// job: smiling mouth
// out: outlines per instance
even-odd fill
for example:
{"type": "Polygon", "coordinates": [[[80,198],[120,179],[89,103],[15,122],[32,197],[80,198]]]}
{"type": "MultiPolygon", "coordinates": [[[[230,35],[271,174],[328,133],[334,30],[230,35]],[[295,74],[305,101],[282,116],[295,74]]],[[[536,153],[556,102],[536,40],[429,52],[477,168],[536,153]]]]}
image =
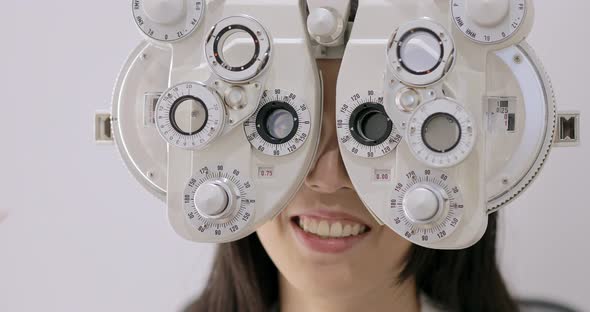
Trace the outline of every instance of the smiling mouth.
{"type": "Polygon", "coordinates": [[[307,233],[326,239],[353,237],[362,235],[371,231],[370,226],[352,221],[327,219],[305,216],[296,216],[291,218],[291,222],[307,233]]]}

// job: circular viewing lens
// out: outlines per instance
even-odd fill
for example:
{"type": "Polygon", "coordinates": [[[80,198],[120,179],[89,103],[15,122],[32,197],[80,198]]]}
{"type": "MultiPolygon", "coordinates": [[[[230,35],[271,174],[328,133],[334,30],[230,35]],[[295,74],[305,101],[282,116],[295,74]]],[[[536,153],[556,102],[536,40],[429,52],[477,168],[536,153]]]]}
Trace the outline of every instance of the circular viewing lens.
{"type": "Polygon", "coordinates": [[[450,114],[444,113],[438,113],[429,117],[424,123],[422,131],[422,138],[426,146],[433,151],[439,153],[445,153],[451,151],[459,144],[461,137],[461,128],[456,118],[450,114]]]}
{"type": "Polygon", "coordinates": [[[293,117],[289,111],[282,109],[277,109],[272,111],[267,118],[266,125],[266,129],[269,134],[273,137],[278,140],[282,140],[289,136],[289,135],[293,130],[295,126],[295,122],[293,117]]]}
{"type": "Polygon", "coordinates": [[[299,128],[298,117],[297,111],[288,103],[279,101],[266,103],[259,111],[256,118],[257,129],[260,136],[267,142],[274,144],[282,144],[291,140],[296,135],[299,128]]]}
{"type": "Polygon", "coordinates": [[[208,113],[203,101],[191,96],[187,96],[178,99],[174,104],[170,112],[170,119],[175,130],[185,135],[194,135],[202,130],[207,122],[208,118],[208,113]]]}
{"type": "Polygon", "coordinates": [[[351,133],[359,143],[361,143],[367,146],[374,146],[383,143],[390,135],[393,128],[393,122],[388,117],[382,105],[371,103],[367,103],[360,106],[352,113],[351,117],[350,124],[355,125],[351,129],[351,133]]]}
{"type": "Polygon", "coordinates": [[[221,35],[219,40],[220,54],[219,56],[225,65],[232,68],[242,68],[249,67],[257,57],[257,40],[251,32],[247,29],[238,25],[229,28],[226,32],[221,35]]]}
{"type": "Polygon", "coordinates": [[[407,33],[400,41],[399,52],[398,54],[401,59],[402,65],[409,71],[415,74],[427,74],[435,70],[440,65],[442,57],[444,53],[442,44],[440,38],[433,33],[432,31],[424,29],[419,29],[407,33]]]}

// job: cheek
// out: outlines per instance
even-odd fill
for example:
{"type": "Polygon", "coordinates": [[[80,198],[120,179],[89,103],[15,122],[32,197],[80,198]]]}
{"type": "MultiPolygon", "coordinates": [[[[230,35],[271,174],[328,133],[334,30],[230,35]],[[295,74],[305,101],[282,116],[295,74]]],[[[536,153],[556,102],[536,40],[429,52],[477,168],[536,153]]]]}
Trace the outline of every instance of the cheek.
{"type": "Polygon", "coordinates": [[[391,229],[386,226],[379,226],[379,235],[374,247],[374,252],[371,258],[374,265],[377,267],[383,268],[388,266],[391,273],[398,274],[403,268],[407,254],[408,254],[412,246],[410,242],[400,236],[391,229]]]}
{"type": "Polygon", "coordinates": [[[285,225],[281,222],[282,214],[279,214],[277,217],[269,221],[260,227],[258,229],[256,233],[264,248],[267,253],[279,271],[285,275],[292,271],[296,271],[298,269],[292,265],[298,261],[299,261],[297,253],[295,252],[295,248],[291,244],[285,225]]]}

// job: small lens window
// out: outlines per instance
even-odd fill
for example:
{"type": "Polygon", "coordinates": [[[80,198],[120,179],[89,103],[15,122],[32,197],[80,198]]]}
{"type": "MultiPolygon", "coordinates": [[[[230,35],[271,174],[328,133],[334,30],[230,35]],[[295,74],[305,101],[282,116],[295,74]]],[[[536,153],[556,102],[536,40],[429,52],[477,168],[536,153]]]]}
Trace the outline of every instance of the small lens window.
{"type": "Polygon", "coordinates": [[[188,97],[182,97],[175,102],[170,112],[170,119],[175,130],[185,135],[194,135],[204,128],[208,118],[208,112],[203,102],[196,98],[190,96],[188,97]]]}
{"type": "Polygon", "coordinates": [[[221,52],[221,57],[226,65],[237,68],[246,66],[252,59],[256,52],[256,43],[250,34],[243,30],[238,29],[236,30],[227,32],[222,39],[221,52]]]}
{"type": "Polygon", "coordinates": [[[459,144],[461,137],[461,128],[459,123],[455,117],[449,114],[443,113],[438,113],[429,117],[424,123],[422,131],[422,137],[425,144],[428,148],[437,153],[445,153],[451,151],[459,144]]]}
{"type": "Polygon", "coordinates": [[[277,109],[269,114],[267,118],[266,125],[267,130],[270,135],[276,139],[281,140],[286,138],[293,130],[295,123],[293,117],[289,111],[282,109],[277,109]]]}
{"type": "Polygon", "coordinates": [[[299,128],[299,124],[297,112],[289,103],[278,101],[268,103],[261,108],[256,117],[257,129],[260,136],[267,142],[274,144],[282,144],[290,141],[296,134],[299,128]]]}
{"type": "Polygon", "coordinates": [[[418,74],[426,74],[433,71],[440,65],[443,54],[443,50],[440,38],[430,31],[424,30],[414,30],[403,37],[400,44],[399,53],[403,66],[410,72],[418,74]]]}
{"type": "Polygon", "coordinates": [[[392,132],[393,126],[393,122],[388,117],[382,105],[374,103],[366,103],[356,108],[351,115],[350,123],[352,136],[360,143],[367,146],[375,146],[385,142],[392,132]]]}

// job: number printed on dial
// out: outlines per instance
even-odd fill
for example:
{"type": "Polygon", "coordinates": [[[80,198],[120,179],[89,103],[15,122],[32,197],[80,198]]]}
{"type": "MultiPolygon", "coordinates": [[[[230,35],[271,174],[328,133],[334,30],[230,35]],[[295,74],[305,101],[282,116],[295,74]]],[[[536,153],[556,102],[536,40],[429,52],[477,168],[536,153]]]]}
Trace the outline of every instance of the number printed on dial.
{"type": "Polygon", "coordinates": [[[523,23],[527,12],[526,0],[488,1],[471,1],[468,8],[467,4],[468,0],[452,0],[451,6],[453,19],[457,27],[470,39],[476,42],[484,44],[495,44],[509,39],[520,27],[523,23]]]}
{"type": "Polygon", "coordinates": [[[166,42],[171,42],[183,39],[187,37],[198,27],[204,13],[205,1],[201,0],[194,1],[192,0],[168,1],[165,11],[160,6],[151,4],[151,2],[144,0],[132,0],[132,9],[135,22],[142,32],[149,37],[157,41],[166,42]]]}

